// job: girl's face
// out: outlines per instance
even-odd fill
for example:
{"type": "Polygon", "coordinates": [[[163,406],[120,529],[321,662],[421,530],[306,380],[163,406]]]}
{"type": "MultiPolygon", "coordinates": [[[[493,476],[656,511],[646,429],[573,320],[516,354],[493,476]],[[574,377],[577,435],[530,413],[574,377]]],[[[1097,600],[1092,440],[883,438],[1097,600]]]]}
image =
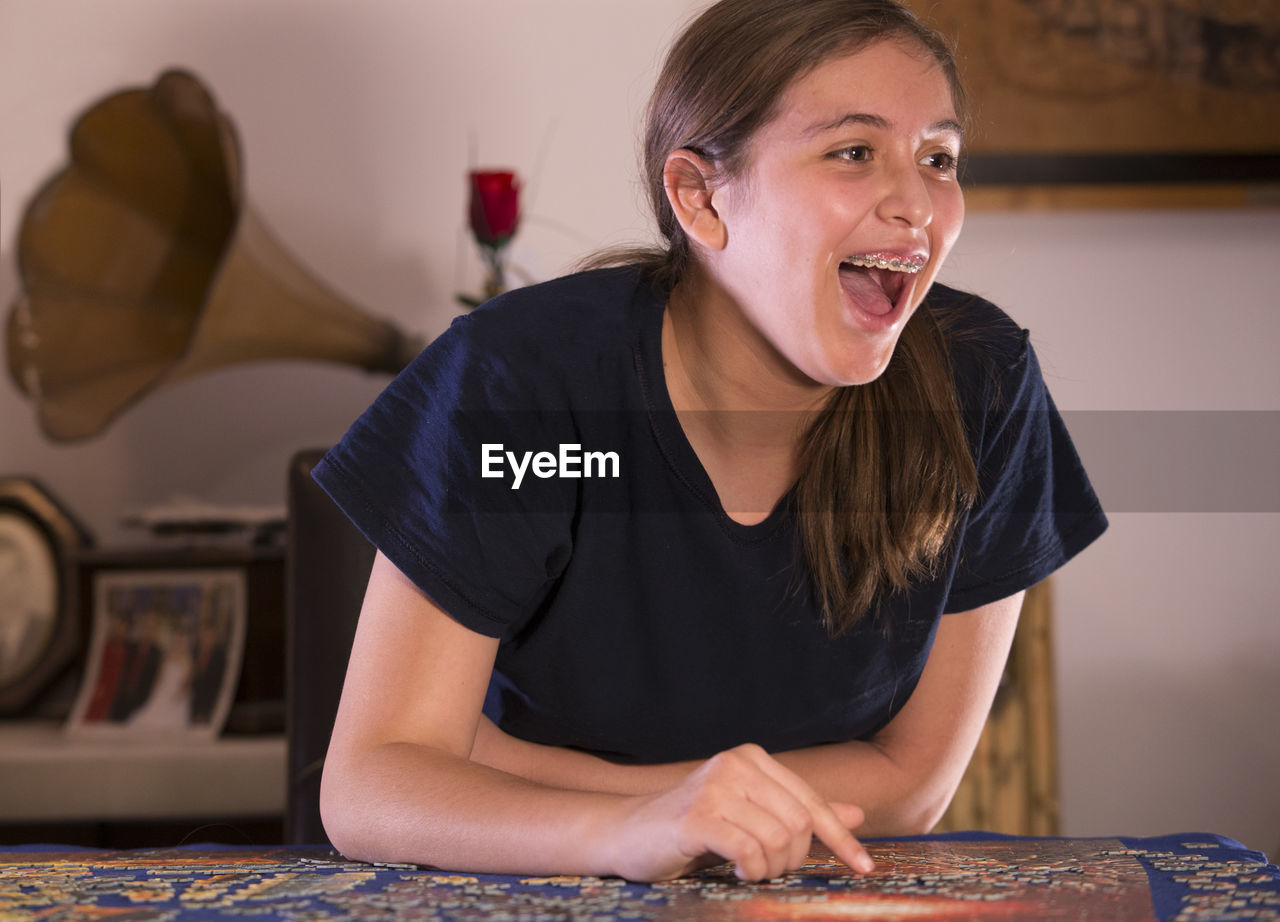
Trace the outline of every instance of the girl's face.
{"type": "Polygon", "coordinates": [[[831,58],[791,86],[782,99],[778,115],[757,132],[750,145],[748,168],[713,191],[712,202],[725,226],[723,247],[704,254],[705,265],[767,347],[759,352],[778,362],[782,373],[830,387],[867,383],[883,373],[905,324],[923,298],[961,230],[965,202],[955,174],[962,135],[943,70],[925,52],[897,42],[882,41],[851,54],[831,58]]]}

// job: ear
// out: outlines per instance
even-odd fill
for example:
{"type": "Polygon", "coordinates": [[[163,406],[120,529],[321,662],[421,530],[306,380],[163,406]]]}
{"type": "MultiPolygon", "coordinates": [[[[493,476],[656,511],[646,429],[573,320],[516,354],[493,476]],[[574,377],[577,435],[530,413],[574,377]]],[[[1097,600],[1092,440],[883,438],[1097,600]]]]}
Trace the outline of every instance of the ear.
{"type": "Polygon", "coordinates": [[[663,177],[665,192],[677,220],[688,237],[706,248],[716,250],[723,249],[727,242],[727,229],[713,202],[713,178],[716,172],[713,166],[692,150],[680,149],[669,154],[665,162],[663,177]]]}

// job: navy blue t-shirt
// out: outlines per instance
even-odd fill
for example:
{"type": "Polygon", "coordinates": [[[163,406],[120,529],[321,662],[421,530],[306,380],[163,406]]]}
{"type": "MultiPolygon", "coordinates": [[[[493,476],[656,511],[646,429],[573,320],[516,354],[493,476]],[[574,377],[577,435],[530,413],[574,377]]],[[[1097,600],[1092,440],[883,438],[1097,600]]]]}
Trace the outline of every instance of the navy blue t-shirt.
{"type": "Polygon", "coordinates": [[[936,578],[893,597],[888,611],[832,638],[820,621],[789,512],[790,494],[758,525],[731,520],[679,424],[665,386],[660,341],[665,299],[626,268],[585,273],[508,293],[458,320],[398,376],[316,468],[314,476],[376,547],[449,615],[470,629],[501,639],[485,711],[507,733],[535,742],[582,749],[617,761],[656,762],[700,758],[748,741],[773,751],[870,737],[903,706],[920,676],[940,615],[979,607],[1035,584],[1101,534],[1107,523],[1042,379],[1024,330],[983,300],[935,284],[923,309],[947,310],[958,333],[952,358],[981,490],[936,578]]]}

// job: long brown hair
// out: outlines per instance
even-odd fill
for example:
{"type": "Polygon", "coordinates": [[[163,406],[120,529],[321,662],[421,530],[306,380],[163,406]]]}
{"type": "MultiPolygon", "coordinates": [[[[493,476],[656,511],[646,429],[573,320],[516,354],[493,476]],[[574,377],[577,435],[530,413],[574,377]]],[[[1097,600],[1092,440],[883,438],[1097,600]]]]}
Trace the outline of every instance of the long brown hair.
{"type": "MultiPolygon", "coordinates": [[[[836,389],[801,443],[796,512],[802,548],[826,625],[835,634],[848,628],[890,595],[935,569],[960,517],[976,495],[976,473],[967,446],[943,332],[933,312],[922,307],[907,323],[886,371],[872,383],[836,389]]],[[[846,54],[879,40],[896,40],[919,47],[937,61],[949,82],[954,108],[963,121],[967,104],[952,51],[944,40],[894,0],[721,0],[694,20],[672,46],[649,102],[643,146],[643,177],[665,246],[658,250],[612,251],[590,263],[638,263],[655,284],[669,290],[684,277],[694,254],[667,198],[662,176],[669,153],[691,148],[727,176],[738,176],[748,167],[750,139],[773,118],[786,90],[833,54],[846,54]]]]}

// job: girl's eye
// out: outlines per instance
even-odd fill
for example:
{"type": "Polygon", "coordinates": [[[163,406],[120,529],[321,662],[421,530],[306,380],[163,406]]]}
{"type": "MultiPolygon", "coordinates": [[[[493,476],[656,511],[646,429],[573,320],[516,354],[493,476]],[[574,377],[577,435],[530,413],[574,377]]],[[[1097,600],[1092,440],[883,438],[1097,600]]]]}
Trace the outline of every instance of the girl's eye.
{"type": "Polygon", "coordinates": [[[850,162],[865,162],[871,159],[871,149],[866,146],[859,145],[844,148],[834,152],[833,156],[839,159],[850,162]]]}
{"type": "Polygon", "coordinates": [[[958,162],[958,157],[948,151],[939,151],[928,155],[924,161],[927,165],[940,172],[949,174],[957,172],[958,162]]]}

